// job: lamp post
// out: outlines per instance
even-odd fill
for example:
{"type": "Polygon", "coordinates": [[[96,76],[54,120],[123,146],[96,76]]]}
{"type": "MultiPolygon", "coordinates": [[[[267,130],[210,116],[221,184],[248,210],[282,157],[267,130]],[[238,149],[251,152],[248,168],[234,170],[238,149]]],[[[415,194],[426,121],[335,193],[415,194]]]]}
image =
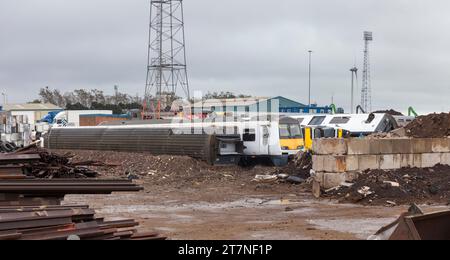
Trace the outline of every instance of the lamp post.
{"type": "Polygon", "coordinates": [[[358,79],[357,74],[358,69],[355,67],[354,67],[351,69],[350,70],[352,74],[351,89],[351,112],[353,115],[354,111],[354,84],[356,78],[356,83],[358,79]]]}
{"type": "Polygon", "coordinates": [[[308,51],[309,53],[309,91],[308,106],[308,110],[310,110],[311,104],[311,73],[312,57],[312,52],[314,51],[310,50],[308,51]]]}

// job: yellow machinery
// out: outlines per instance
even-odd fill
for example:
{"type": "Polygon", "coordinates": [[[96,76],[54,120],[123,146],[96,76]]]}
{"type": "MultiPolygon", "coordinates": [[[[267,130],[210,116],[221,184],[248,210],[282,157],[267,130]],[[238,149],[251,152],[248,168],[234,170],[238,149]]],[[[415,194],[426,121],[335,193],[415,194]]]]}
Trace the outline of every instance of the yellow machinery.
{"type": "Polygon", "coordinates": [[[346,134],[344,130],[342,129],[323,128],[305,127],[304,130],[304,147],[305,151],[313,150],[312,149],[313,141],[314,139],[325,138],[343,138],[346,134]]]}
{"type": "Polygon", "coordinates": [[[284,118],[280,119],[279,127],[280,135],[280,145],[283,152],[288,152],[291,154],[295,154],[299,152],[297,151],[303,150],[305,145],[303,133],[299,123],[296,119],[289,118],[288,116],[284,118]]]}

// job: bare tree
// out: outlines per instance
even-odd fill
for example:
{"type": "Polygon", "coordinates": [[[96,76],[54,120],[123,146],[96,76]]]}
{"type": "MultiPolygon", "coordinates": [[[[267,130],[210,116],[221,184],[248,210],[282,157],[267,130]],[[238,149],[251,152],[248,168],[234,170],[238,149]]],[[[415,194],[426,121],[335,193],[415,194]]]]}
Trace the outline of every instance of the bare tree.
{"type": "Polygon", "coordinates": [[[91,93],[84,89],[76,89],[78,90],[74,90],[74,95],[75,93],[77,103],[79,103],[86,107],[90,107],[94,99],[91,93]]]}
{"type": "Polygon", "coordinates": [[[55,102],[54,96],[52,91],[50,90],[48,86],[44,88],[41,88],[39,92],[39,96],[40,96],[43,103],[50,103],[56,105],[57,105],[57,102],[55,102]]]}
{"type": "Polygon", "coordinates": [[[94,97],[94,101],[97,103],[105,105],[106,103],[106,99],[103,91],[102,90],[94,89],[92,90],[91,91],[91,92],[94,97]]]}
{"type": "Polygon", "coordinates": [[[59,90],[55,89],[54,91],[53,89],[53,97],[55,104],[56,105],[60,107],[65,107],[66,105],[66,103],[64,97],[59,90]]]}

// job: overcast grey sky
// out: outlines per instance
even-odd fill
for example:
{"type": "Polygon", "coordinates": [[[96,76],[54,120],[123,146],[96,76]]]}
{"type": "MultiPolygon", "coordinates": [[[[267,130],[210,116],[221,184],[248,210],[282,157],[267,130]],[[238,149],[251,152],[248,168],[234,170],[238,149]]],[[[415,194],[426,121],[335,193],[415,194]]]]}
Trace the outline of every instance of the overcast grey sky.
{"type": "MultiPolygon", "coordinates": [[[[371,49],[373,100],[374,108],[394,108],[403,112],[412,104],[419,112],[450,111],[450,81],[450,2],[445,0],[290,0],[184,0],[188,66],[192,91],[226,91],[263,96],[280,95],[307,103],[308,67],[308,50],[313,49],[313,100],[321,104],[329,104],[333,93],[337,104],[348,109],[350,102],[350,69],[355,63],[362,71],[363,53],[362,34],[364,30],[374,31],[374,42],[371,49]]],[[[148,32],[149,0],[0,0],[0,90],[8,94],[10,102],[24,102],[36,98],[39,88],[46,86],[68,90],[79,88],[97,88],[112,93],[116,83],[123,92],[144,94],[148,32]]]]}

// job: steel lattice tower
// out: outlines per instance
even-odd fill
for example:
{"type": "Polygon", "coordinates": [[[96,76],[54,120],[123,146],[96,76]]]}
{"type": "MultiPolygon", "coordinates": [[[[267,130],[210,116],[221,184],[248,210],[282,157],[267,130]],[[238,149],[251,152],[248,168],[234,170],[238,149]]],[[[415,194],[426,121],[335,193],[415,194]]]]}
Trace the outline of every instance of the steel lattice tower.
{"type": "Polygon", "coordinates": [[[170,94],[176,94],[180,86],[184,92],[186,98],[190,99],[190,93],[187,72],[185,46],[184,18],[183,9],[183,0],[151,0],[149,40],[148,53],[148,66],[145,95],[145,99],[148,105],[153,95],[160,102],[163,95],[170,94]]]}
{"type": "Polygon", "coordinates": [[[372,32],[367,32],[367,30],[364,34],[365,49],[364,50],[364,59],[363,78],[362,87],[361,102],[361,106],[364,110],[366,112],[371,112],[372,110],[372,106],[371,83],[370,63],[369,48],[369,44],[372,40],[373,42],[373,37],[372,32]]]}

